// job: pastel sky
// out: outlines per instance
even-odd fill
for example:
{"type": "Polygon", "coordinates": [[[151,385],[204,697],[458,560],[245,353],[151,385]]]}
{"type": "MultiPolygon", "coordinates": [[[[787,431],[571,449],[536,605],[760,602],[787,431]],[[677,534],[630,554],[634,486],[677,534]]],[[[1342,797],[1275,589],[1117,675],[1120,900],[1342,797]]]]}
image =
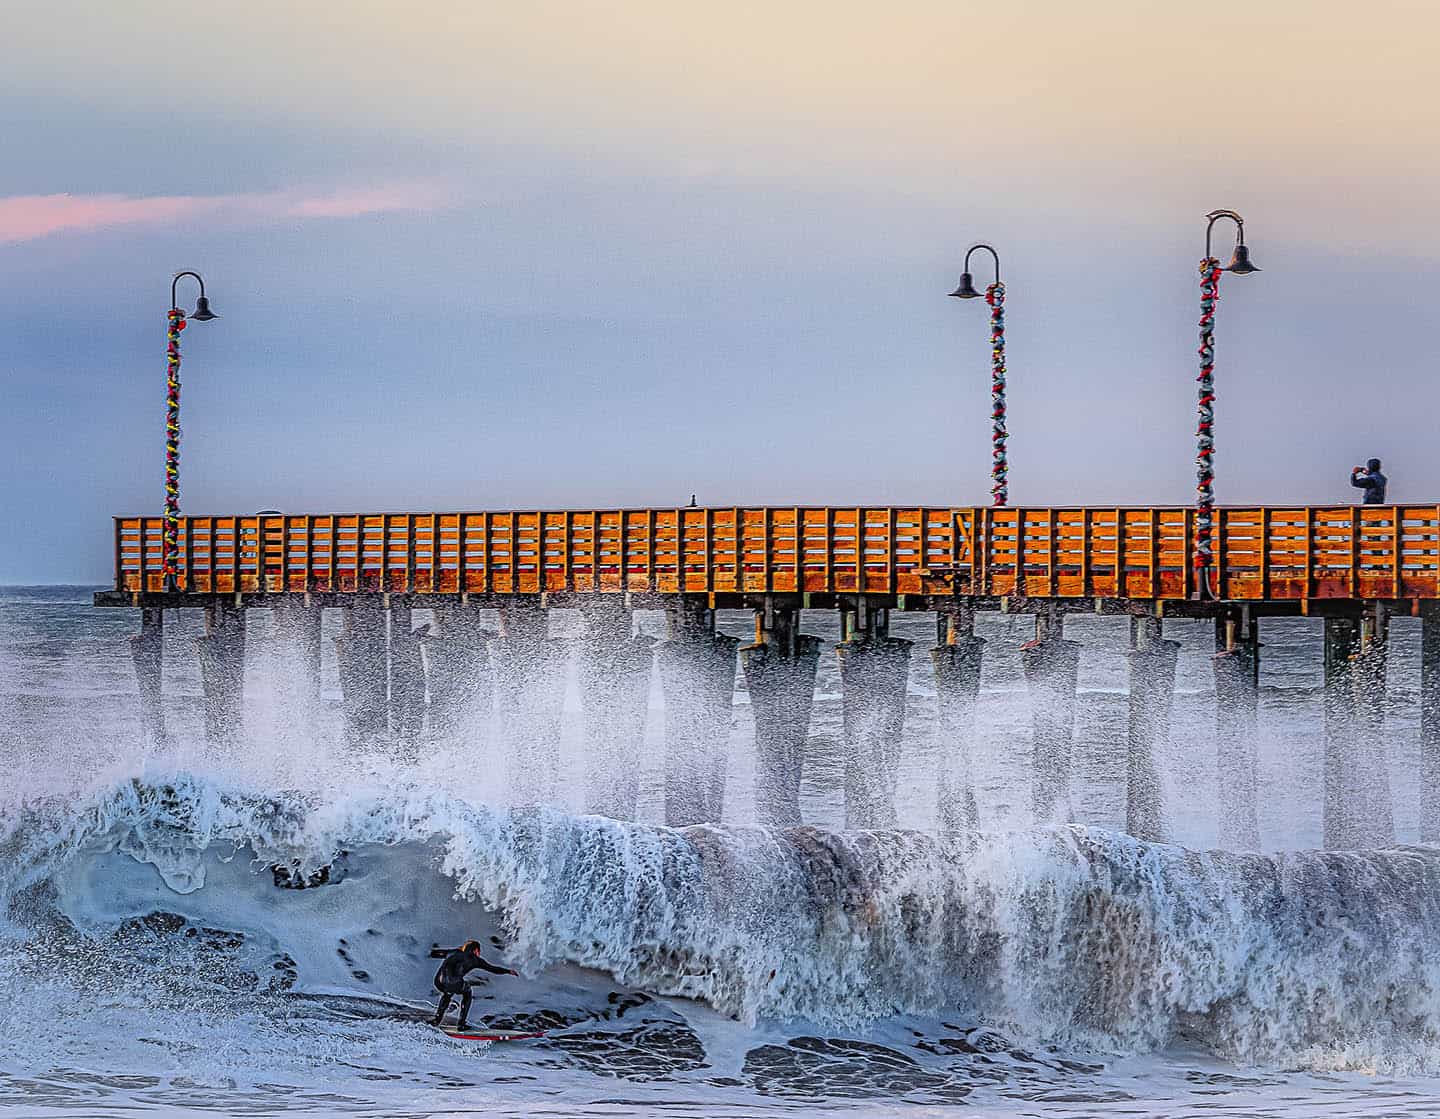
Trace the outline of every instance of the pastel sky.
{"type": "Polygon", "coordinates": [[[988,491],[988,352],[983,307],[948,299],[966,245],[983,239],[1000,249],[1009,293],[1012,499],[1019,503],[1182,503],[1192,500],[1196,286],[1207,210],[1239,209],[1261,274],[1223,279],[1218,325],[1218,492],[1222,502],[1347,502],[1347,468],[1373,454],[1386,459],[1397,500],[1440,500],[1436,471],[1440,145],[1440,6],[1429,2],[1068,3],[624,2],[157,3],[57,0],[6,7],[0,31],[0,365],[3,381],[0,582],[106,581],[111,514],[158,511],[163,497],[164,322],[173,272],[200,270],[220,319],[185,332],[182,495],[186,511],[411,509],[712,503],[982,503],[988,491]]]}

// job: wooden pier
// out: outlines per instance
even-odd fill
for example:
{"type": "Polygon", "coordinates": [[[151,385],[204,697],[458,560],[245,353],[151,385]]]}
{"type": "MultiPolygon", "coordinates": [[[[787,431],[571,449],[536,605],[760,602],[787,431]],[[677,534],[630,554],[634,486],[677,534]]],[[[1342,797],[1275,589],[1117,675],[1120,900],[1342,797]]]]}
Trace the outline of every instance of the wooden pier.
{"type": "Polygon", "coordinates": [[[762,823],[800,824],[799,792],[820,641],[802,632],[802,610],[837,610],[849,826],[895,827],[895,780],[912,645],[888,632],[892,609],[936,614],[935,690],[954,750],[936,776],[938,817],[947,828],[974,823],[967,758],[986,643],[973,632],[977,610],[1035,615],[1035,637],[1021,648],[1033,714],[1033,810],[1037,821],[1068,819],[1079,643],[1064,638],[1065,615],[1083,612],[1128,616],[1130,693],[1126,783],[1128,830],[1145,839],[1165,838],[1165,813],[1155,761],[1167,740],[1179,647],[1162,635],[1165,617],[1214,618],[1217,761],[1227,833],[1241,846],[1258,844],[1255,744],[1262,617],[1314,614],[1325,621],[1325,831],[1327,846],[1376,846],[1394,840],[1384,767],[1383,723],[1389,618],[1405,614],[1421,618],[1422,839],[1440,839],[1440,505],[1218,507],[1208,585],[1196,584],[1193,508],[787,507],[207,516],[181,518],[174,576],[162,570],[163,518],[122,516],[113,522],[114,586],[95,595],[96,606],[141,608],[142,625],[132,649],[149,733],[165,737],[161,649],[167,608],[204,608],[207,632],[199,641],[207,736],[230,749],[242,728],[247,608],[273,608],[298,704],[317,700],[322,610],[343,610],[343,633],[335,639],[347,734],[360,747],[462,732],[480,707],[503,716],[515,796],[544,804],[556,788],[559,712],[570,663],[614,699],[613,710],[586,709],[586,739],[600,761],[587,769],[587,802],[596,812],[634,814],[637,728],[642,729],[653,670],[665,695],[666,820],[675,826],[722,819],[726,743],[739,662],[756,724],[757,800],[762,823]],[[549,636],[547,610],[579,609],[587,636],[579,649],[549,636]],[[744,646],[714,629],[717,609],[753,610],[754,642],[744,646]],[[664,609],[668,638],[658,642],[635,635],[633,610],[664,609]],[[414,609],[431,610],[433,621],[415,625],[414,609]]]}
{"type": "MultiPolygon", "coordinates": [[[[353,596],[384,594],[422,603],[542,595],[564,600],[599,594],[708,596],[716,607],[742,606],[754,595],[805,595],[818,608],[843,595],[889,596],[898,608],[931,609],[930,598],[1116,599],[1165,604],[1168,613],[1192,612],[1179,604],[1199,602],[1194,577],[1194,510],[1189,508],[726,507],[716,508],[186,517],[181,522],[175,591],[167,591],[161,568],[162,518],[128,517],[114,520],[115,587],[95,597],[100,606],[184,605],[215,596],[312,595],[337,606],[353,596]]],[[[1440,598],[1440,505],[1221,508],[1216,509],[1214,601],[1269,605],[1281,612],[1306,612],[1310,604],[1379,601],[1410,606],[1440,598]]]]}

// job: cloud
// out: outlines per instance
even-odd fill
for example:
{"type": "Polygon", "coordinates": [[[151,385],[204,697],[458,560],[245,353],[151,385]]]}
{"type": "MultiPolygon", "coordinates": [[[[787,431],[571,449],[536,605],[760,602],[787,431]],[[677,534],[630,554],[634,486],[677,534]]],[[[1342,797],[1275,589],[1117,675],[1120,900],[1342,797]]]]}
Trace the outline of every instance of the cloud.
{"type": "Polygon", "coordinates": [[[407,183],[337,191],[331,193],[292,198],[285,211],[285,216],[304,218],[343,218],[402,211],[427,212],[444,208],[456,201],[453,192],[436,183],[407,183]]]}
{"type": "Polygon", "coordinates": [[[455,192],[441,183],[405,182],[366,187],[207,196],[161,196],[139,197],[114,194],[61,194],[0,197],[0,243],[17,243],[63,233],[83,233],[133,226],[185,223],[203,217],[240,223],[292,219],[340,219],[399,212],[434,212],[458,201],[455,192]]]}

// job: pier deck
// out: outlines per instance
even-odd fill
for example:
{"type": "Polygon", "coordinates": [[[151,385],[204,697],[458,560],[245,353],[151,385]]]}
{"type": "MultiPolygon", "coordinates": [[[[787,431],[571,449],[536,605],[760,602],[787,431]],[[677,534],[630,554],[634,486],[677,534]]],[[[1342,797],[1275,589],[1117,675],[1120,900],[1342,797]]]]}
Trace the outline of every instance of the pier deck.
{"type": "MultiPolygon", "coordinates": [[[[759,595],[803,596],[806,605],[827,606],[843,595],[888,596],[898,608],[931,609],[934,597],[1085,600],[1122,599],[1179,605],[1197,598],[1193,564],[1194,510],[1186,507],[1055,508],[776,506],[610,510],[199,516],[181,520],[176,590],[167,592],[161,569],[162,517],[123,517],[114,519],[115,587],[96,595],[97,606],[199,605],[209,598],[306,595],[328,604],[371,595],[405,596],[419,606],[430,600],[495,600],[544,594],[559,606],[570,596],[629,594],[637,597],[706,596],[711,606],[741,605],[759,595]]],[[[1420,601],[1440,598],[1440,505],[1349,506],[1223,507],[1216,510],[1215,598],[1229,602],[1271,603],[1284,612],[1308,612],[1310,603],[1404,602],[1418,612],[1420,601]]]]}

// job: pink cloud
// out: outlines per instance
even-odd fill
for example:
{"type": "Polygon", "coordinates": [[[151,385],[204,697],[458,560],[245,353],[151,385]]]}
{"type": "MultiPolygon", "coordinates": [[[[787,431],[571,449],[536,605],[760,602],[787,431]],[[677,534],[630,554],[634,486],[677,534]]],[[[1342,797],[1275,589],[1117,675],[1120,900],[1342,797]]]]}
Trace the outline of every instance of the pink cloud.
{"type": "Polygon", "coordinates": [[[454,195],[447,188],[431,183],[405,183],[384,185],[378,187],[336,191],[328,194],[294,198],[286,212],[288,216],[307,218],[343,218],[402,211],[425,212],[443,208],[454,202],[454,195]]]}
{"type": "Polygon", "coordinates": [[[0,197],[0,243],[18,243],[61,233],[82,233],[130,226],[181,223],[204,217],[240,222],[289,218],[306,219],[338,219],[397,212],[431,212],[455,203],[454,191],[436,183],[396,183],[362,188],[286,191],[237,195],[136,197],[110,194],[83,195],[61,194],[0,197]]]}
{"type": "Polygon", "coordinates": [[[0,198],[0,242],[26,241],[69,230],[94,230],[134,224],[155,224],[190,219],[204,210],[203,200],[185,196],[137,198],[114,195],[96,195],[82,196],[60,194],[39,196],[16,196],[0,198]]]}

